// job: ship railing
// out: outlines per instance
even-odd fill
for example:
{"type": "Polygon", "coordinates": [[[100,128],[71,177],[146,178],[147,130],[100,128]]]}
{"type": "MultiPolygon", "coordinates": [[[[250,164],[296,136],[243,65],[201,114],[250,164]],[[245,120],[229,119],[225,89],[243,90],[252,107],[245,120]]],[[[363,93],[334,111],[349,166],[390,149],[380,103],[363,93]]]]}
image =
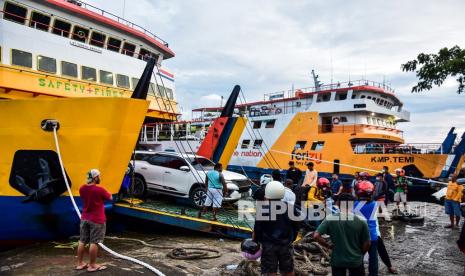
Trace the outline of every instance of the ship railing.
{"type": "Polygon", "coordinates": [[[352,144],[353,151],[357,154],[443,154],[442,144],[438,143],[410,143],[406,144],[386,143],[362,143],[358,144],[352,144]]]}
{"type": "Polygon", "coordinates": [[[171,122],[161,123],[147,124],[142,127],[140,135],[139,143],[154,143],[164,141],[178,141],[182,140],[191,141],[201,141],[205,136],[208,130],[208,126],[201,126],[197,125],[198,121],[183,121],[181,122],[171,122]]]}
{"type": "Polygon", "coordinates": [[[355,133],[353,134],[360,133],[367,133],[384,134],[391,135],[399,137],[403,137],[403,131],[393,128],[385,126],[379,126],[364,124],[349,124],[342,123],[338,124],[323,124],[319,125],[319,133],[355,133]]]}
{"type": "Polygon", "coordinates": [[[68,0],[64,0],[62,1],[69,2],[73,2],[79,6],[95,13],[101,14],[101,15],[125,25],[132,28],[133,29],[141,32],[149,36],[150,36],[160,42],[167,47],[169,46],[168,42],[167,42],[153,33],[146,29],[136,24],[121,17],[94,6],[85,2],[78,0],[74,0],[70,1],[68,0]]]}
{"type": "Polygon", "coordinates": [[[359,86],[370,86],[380,88],[389,93],[395,93],[395,90],[389,85],[385,83],[378,82],[366,80],[354,80],[354,81],[331,83],[332,84],[323,84],[318,87],[307,87],[295,89],[286,90],[264,94],[264,101],[267,101],[275,99],[283,99],[295,97],[299,93],[311,93],[330,90],[348,88],[359,86]]]}
{"type": "MultiPolygon", "coordinates": [[[[50,24],[45,24],[41,22],[30,19],[26,17],[19,16],[15,14],[4,11],[5,10],[0,10],[0,13],[14,17],[18,19],[24,20],[24,24],[33,28],[38,29],[42,28],[48,32],[54,33],[54,31],[58,31],[61,36],[75,40],[82,43],[87,43],[91,45],[96,47],[110,49],[115,47],[109,44],[108,41],[100,41],[92,38],[89,32],[88,36],[74,33],[70,30],[61,29],[50,24]],[[72,38],[75,36],[80,39],[85,40],[83,41],[72,38]]],[[[134,51],[120,47],[118,51],[122,54],[140,59],[145,60],[147,59],[147,55],[143,55],[134,51]]],[[[100,30],[98,31],[104,33],[109,36],[109,33],[100,30]]]]}

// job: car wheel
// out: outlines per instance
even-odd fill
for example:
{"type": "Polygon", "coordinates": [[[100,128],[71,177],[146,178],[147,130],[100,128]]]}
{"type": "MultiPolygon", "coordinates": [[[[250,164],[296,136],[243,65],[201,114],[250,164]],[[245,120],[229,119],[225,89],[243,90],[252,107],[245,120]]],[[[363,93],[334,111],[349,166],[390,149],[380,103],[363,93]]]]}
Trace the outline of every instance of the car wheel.
{"type": "Polygon", "coordinates": [[[200,186],[197,186],[191,190],[189,197],[191,203],[194,207],[201,208],[203,205],[205,201],[206,197],[206,192],[204,188],[200,186]]]}
{"type": "Polygon", "coordinates": [[[143,177],[139,175],[135,175],[134,178],[134,180],[131,191],[132,191],[132,196],[136,197],[137,198],[145,198],[147,194],[147,185],[143,177]]]}

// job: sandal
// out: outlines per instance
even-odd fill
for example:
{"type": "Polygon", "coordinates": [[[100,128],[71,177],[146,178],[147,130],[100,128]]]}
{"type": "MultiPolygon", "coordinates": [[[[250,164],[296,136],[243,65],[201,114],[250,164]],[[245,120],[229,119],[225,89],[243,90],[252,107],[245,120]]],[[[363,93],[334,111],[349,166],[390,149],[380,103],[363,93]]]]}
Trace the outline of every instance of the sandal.
{"type": "Polygon", "coordinates": [[[389,275],[390,274],[398,274],[398,271],[393,268],[388,268],[389,275]]]}
{"type": "Polygon", "coordinates": [[[84,264],[76,266],[75,269],[76,270],[82,270],[87,268],[88,266],[87,262],[86,264],[85,262],[84,264]]]}
{"type": "Polygon", "coordinates": [[[99,266],[95,268],[90,268],[90,266],[87,270],[88,272],[92,272],[101,271],[107,269],[107,267],[103,265],[99,266]]]}

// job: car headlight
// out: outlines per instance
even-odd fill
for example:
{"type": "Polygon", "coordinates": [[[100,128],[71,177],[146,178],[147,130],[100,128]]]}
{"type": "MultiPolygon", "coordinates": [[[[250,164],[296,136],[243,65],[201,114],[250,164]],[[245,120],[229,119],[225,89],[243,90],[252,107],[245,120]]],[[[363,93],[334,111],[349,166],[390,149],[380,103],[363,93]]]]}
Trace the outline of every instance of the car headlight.
{"type": "Polygon", "coordinates": [[[239,187],[235,184],[231,182],[226,182],[226,185],[229,191],[238,191],[239,189],[239,187]]]}

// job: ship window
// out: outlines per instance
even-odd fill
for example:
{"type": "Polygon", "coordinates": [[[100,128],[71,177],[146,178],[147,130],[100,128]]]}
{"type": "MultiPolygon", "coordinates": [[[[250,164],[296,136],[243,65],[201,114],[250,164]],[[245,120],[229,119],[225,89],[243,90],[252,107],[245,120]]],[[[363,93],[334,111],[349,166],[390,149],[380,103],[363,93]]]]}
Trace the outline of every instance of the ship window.
{"type": "Polygon", "coordinates": [[[125,42],[123,46],[122,54],[124,54],[130,56],[134,56],[135,48],[136,46],[132,44],[125,42]]]}
{"type": "Polygon", "coordinates": [[[41,71],[52,73],[56,73],[56,59],[39,55],[37,58],[37,68],[40,72],[41,71]]]}
{"type": "Polygon", "coordinates": [[[382,119],[377,119],[377,124],[381,126],[382,125],[381,120],[382,119]]]}
{"type": "Polygon", "coordinates": [[[166,97],[165,90],[163,86],[157,85],[159,93],[160,96],[162,97],[166,97]]]}
{"type": "Polygon", "coordinates": [[[45,31],[48,31],[49,25],[50,25],[51,17],[34,11],[32,14],[30,22],[30,27],[45,31]]]}
{"type": "Polygon", "coordinates": [[[265,128],[274,128],[276,120],[274,119],[272,120],[267,120],[265,126],[265,128]]]}
{"type": "Polygon", "coordinates": [[[250,144],[250,140],[248,139],[244,139],[242,142],[241,147],[242,149],[246,149],[248,148],[250,144]]]}
{"type": "Polygon", "coordinates": [[[347,98],[347,92],[343,92],[345,93],[337,93],[335,99],[336,101],[341,100],[346,100],[347,98]]]}
{"type": "Polygon", "coordinates": [[[105,42],[106,36],[103,34],[93,31],[91,35],[90,44],[99,47],[103,47],[105,42]]]}
{"type": "Polygon", "coordinates": [[[262,121],[253,121],[253,129],[260,129],[262,124],[262,121]]]}
{"type": "Polygon", "coordinates": [[[26,20],[27,10],[27,9],[21,6],[8,2],[6,2],[4,8],[4,19],[10,20],[21,24],[24,24],[26,20]]]}
{"type": "Polygon", "coordinates": [[[355,99],[357,95],[356,94],[352,94],[352,97],[350,98],[355,99]]]}
{"type": "Polygon", "coordinates": [[[119,52],[121,45],[121,40],[114,38],[110,37],[108,40],[107,49],[115,52],[119,52]]]}
{"type": "Polygon", "coordinates": [[[21,66],[25,67],[32,68],[32,54],[28,52],[23,51],[14,49],[13,48],[11,53],[12,55],[11,63],[14,65],[21,66]]]}
{"type": "Polygon", "coordinates": [[[72,39],[82,42],[86,42],[86,40],[89,34],[89,30],[79,26],[74,26],[73,32],[72,39]]]}
{"type": "Polygon", "coordinates": [[[167,98],[169,99],[173,99],[173,93],[172,89],[168,88],[165,88],[167,98]]]}
{"type": "Polygon", "coordinates": [[[143,48],[141,48],[139,52],[138,57],[139,59],[146,60],[144,57],[147,55],[150,56],[153,54],[151,52],[143,48]]]}
{"type": "Polygon", "coordinates": [[[68,37],[71,29],[71,24],[61,20],[55,19],[53,28],[52,33],[65,37],[68,37]]]}
{"type": "Polygon", "coordinates": [[[81,69],[81,75],[83,80],[95,82],[97,78],[96,73],[96,69],[94,68],[89,67],[85,66],[82,66],[81,69]]]}
{"type": "Polygon", "coordinates": [[[367,99],[371,99],[371,96],[367,96],[367,99]]]}
{"type": "MultiPolygon", "coordinates": [[[[150,82],[149,87],[149,93],[152,93],[155,97],[159,97],[160,96],[159,92],[156,87],[154,83],[152,82],[150,82]]],[[[136,80],[139,81],[139,79],[136,80]]]]}
{"type": "Polygon", "coordinates": [[[65,76],[68,76],[77,78],[78,77],[78,73],[77,64],[72,63],[64,61],[61,61],[61,74],[65,76]]]}
{"type": "Polygon", "coordinates": [[[312,143],[312,145],[311,150],[314,151],[321,151],[323,148],[325,142],[323,141],[316,141],[312,143]]]}
{"type": "MultiPolygon", "coordinates": [[[[140,79],[138,78],[134,78],[133,76],[132,81],[132,85],[133,89],[135,89],[140,79]]],[[[151,91],[155,91],[153,90],[151,90],[151,91]]],[[[153,87],[151,88],[153,89],[153,87]]],[[[149,91],[150,93],[150,89],[149,91]]]]}
{"type": "Polygon", "coordinates": [[[297,141],[294,148],[296,150],[303,150],[305,148],[307,141],[297,141]]]}
{"type": "Polygon", "coordinates": [[[340,117],[340,122],[345,123],[343,122],[348,122],[348,121],[347,117],[343,116],[340,117]]]}
{"type": "Polygon", "coordinates": [[[100,82],[106,84],[113,85],[113,73],[107,71],[101,70],[99,72],[100,78],[100,82]]]}
{"type": "Polygon", "coordinates": [[[360,95],[362,96],[359,98],[363,99],[367,96],[363,95],[360,95]]]}
{"type": "Polygon", "coordinates": [[[130,87],[129,78],[129,77],[125,75],[117,74],[116,77],[117,86],[119,87],[128,88],[130,87]]]}
{"type": "Polygon", "coordinates": [[[262,139],[259,139],[255,140],[253,145],[253,149],[259,149],[262,145],[263,141],[262,139]]]}
{"type": "Polygon", "coordinates": [[[369,117],[365,118],[367,119],[367,124],[371,124],[371,118],[369,117]]]}
{"type": "Polygon", "coordinates": [[[319,94],[317,97],[317,102],[325,102],[330,101],[330,95],[331,97],[330,93],[325,93],[323,94],[319,94]]]}

